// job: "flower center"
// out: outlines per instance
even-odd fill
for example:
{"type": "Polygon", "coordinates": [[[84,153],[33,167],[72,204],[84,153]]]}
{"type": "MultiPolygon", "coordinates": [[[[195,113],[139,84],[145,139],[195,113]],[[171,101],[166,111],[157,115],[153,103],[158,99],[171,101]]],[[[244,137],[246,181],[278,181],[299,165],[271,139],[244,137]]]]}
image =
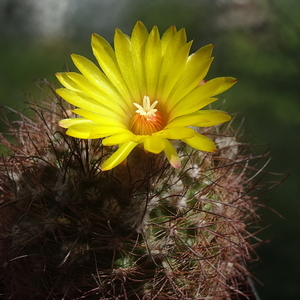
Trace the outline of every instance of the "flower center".
{"type": "Polygon", "coordinates": [[[155,107],[159,101],[154,101],[151,105],[149,96],[144,96],[143,101],[143,106],[136,103],[133,103],[138,109],[135,111],[136,113],[131,120],[131,130],[134,134],[141,135],[149,135],[155,132],[162,130],[164,126],[163,123],[163,119],[161,114],[155,107]]]}

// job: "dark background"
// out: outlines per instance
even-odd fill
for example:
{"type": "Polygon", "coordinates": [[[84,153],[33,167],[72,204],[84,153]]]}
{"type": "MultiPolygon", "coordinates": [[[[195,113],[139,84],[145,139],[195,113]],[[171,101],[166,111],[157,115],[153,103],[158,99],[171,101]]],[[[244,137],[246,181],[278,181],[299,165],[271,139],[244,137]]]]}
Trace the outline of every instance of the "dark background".
{"type": "Polygon", "coordinates": [[[185,27],[189,38],[194,40],[193,51],[210,42],[215,45],[214,54],[215,60],[207,78],[222,76],[233,76],[239,79],[239,83],[222,96],[225,100],[224,109],[232,114],[238,112],[235,122],[237,129],[243,121],[242,127],[247,137],[260,153],[269,150],[272,158],[266,170],[284,175],[266,176],[265,180],[279,181],[287,178],[284,183],[267,193],[262,195],[260,200],[279,213],[283,218],[269,210],[263,209],[259,211],[262,221],[261,226],[271,225],[259,235],[263,239],[271,238],[270,242],[265,243],[256,249],[261,259],[250,269],[263,285],[255,284],[262,300],[298,299],[300,278],[300,172],[299,148],[300,144],[300,100],[299,96],[300,44],[300,0],[294,0],[160,0],[84,0],[0,0],[0,104],[9,106],[22,112],[26,106],[26,95],[38,101],[42,97],[40,92],[33,79],[45,78],[50,82],[57,83],[54,73],[68,68],[75,70],[69,56],[73,52],[86,56],[93,60],[90,45],[90,36],[94,31],[112,41],[114,28],[118,27],[124,32],[129,34],[137,20],[142,20],[149,29],[158,24],[161,33],[173,24],[178,28],[185,27]]]}

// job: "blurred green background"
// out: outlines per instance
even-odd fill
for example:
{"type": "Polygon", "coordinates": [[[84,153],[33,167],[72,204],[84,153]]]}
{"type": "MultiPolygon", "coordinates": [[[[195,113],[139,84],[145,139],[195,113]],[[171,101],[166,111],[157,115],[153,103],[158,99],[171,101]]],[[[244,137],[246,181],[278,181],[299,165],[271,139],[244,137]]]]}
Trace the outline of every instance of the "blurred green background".
{"type": "Polygon", "coordinates": [[[300,0],[154,0],[38,0],[0,0],[0,104],[9,106],[22,112],[25,107],[26,94],[37,100],[42,96],[33,80],[45,77],[49,82],[57,82],[53,73],[67,69],[75,70],[69,56],[73,52],[84,55],[93,60],[90,45],[90,35],[95,31],[112,42],[114,28],[117,27],[129,35],[137,19],[143,21],[149,30],[156,24],[162,32],[174,23],[178,28],[185,27],[189,38],[194,40],[193,51],[208,43],[213,43],[215,60],[208,76],[210,78],[218,76],[233,76],[239,79],[238,84],[224,94],[225,109],[232,114],[238,112],[235,122],[237,129],[243,121],[242,127],[253,145],[262,145],[256,149],[260,154],[269,149],[272,159],[266,170],[284,174],[264,179],[281,180],[288,177],[283,184],[261,196],[261,200],[284,217],[281,218],[270,210],[261,210],[262,226],[272,225],[259,235],[264,239],[272,238],[270,242],[262,244],[257,250],[261,260],[253,264],[252,272],[264,285],[257,283],[256,287],[262,300],[299,299],[300,269],[300,188],[300,161],[299,157],[300,143],[300,83],[300,0]]]}

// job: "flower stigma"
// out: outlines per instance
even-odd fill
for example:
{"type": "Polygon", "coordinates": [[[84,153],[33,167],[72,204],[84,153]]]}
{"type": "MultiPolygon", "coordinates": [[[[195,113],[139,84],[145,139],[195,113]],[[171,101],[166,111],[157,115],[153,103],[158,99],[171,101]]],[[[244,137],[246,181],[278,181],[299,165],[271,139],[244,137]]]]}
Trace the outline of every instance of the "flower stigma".
{"type": "Polygon", "coordinates": [[[150,135],[155,132],[159,131],[163,129],[163,119],[161,114],[155,107],[159,101],[156,100],[151,104],[149,97],[145,95],[143,99],[143,106],[136,103],[132,103],[138,108],[135,112],[137,113],[133,117],[131,121],[131,130],[134,134],[139,135],[150,135]]]}

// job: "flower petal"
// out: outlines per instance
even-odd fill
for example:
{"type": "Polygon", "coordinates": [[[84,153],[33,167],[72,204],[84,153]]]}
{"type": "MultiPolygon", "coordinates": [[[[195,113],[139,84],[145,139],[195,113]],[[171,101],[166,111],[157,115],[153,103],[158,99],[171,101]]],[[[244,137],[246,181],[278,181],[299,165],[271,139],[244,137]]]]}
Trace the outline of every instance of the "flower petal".
{"type": "MultiPolygon", "coordinates": [[[[170,93],[174,87],[177,83],[179,79],[182,75],[185,69],[188,56],[192,42],[188,42],[190,43],[184,45],[177,54],[172,62],[172,63],[167,71],[167,75],[163,89],[161,98],[162,100],[162,104],[164,104],[164,99],[167,99],[170,93]]],[[[159,84],[162,84],[164,79],[160,78],[162,82],[159,84]]]]}
{"type": "Polygon", "coordinates": [[[113,118],[102,115],[83,109],[75,109],[71,111],[80,116],[98,123],[102,125],[109,126],[114,126],[122,127],[127,129],[127,126],[125,126],[124,121],[122,118],[113,118]]]}
{"type": "Polygon", "coordinates": [[[134,65],[133,59],[131,42],[128,36],[122,33],[120,30],[116,29],[114,41],[116,57],[117,61],[123,77],[125,81],[132,98],[133,102],[143,97],[140,92],[138,82],[136,79],[136,71],[134,65]]]}
{"type": "Polygon", "coordinates": [[[114,88],[113,84],[110,81],[104,73],[92,62],[86,58],[82,56],[74,54],[72,54],[71,57],[75,65],[82,74],[84,76],[92,83],[98,87],[98,89],[108,89],[108,87],[114,88]]]}
{"type": "Polygon", "coordinates": [[[195,88],[196,88],[199,83],[200,82],[201,82],[206,75],[208,71],[213,60],[213,58],[209,58],[204,61],[203,62],[199,60],[194,62],[195,65],[189,65],[189,67],[187,67],[183,76],[180,80],[179,84],[175,86],[175,88],[172,92],[172,94],[170,104],[169,111],[173,108],[175,104],[195,88]]]}
{"type": "MultiPolygon", "coordinates": [[[[205,85],[209,84],[212,86],[213,84],[218,87],[214,92],[212,95],[213,96],[222,93],[232,87],[237,81],[237,79],[232,77],[218,77],[220,78],[215,78],[207,82],[203,85],[203,90],[205,86],[205,85]]],[[[209,87],[207,86],[206,88],[208,89],[209,87]]],[[[212,88],[211,86],[210,88],[212,88]]]]}
{"type": "Polygon", "coordinates": [[[217,100],[217,98],[209,98],[213,96],[221,93],[233,86],[237,81],[235,78],[229,77],[219,77],[208,81],[204,84],[198,87],[193,90],[187,95],[177,103],[170,113],[169,121],[173,120],[175,116],[179,116],[185,114],[189,114],[194,112],[217,100]]]}
{"type": "Polygon", "coordinates": [[[109,136],[116,134],[129,132],[129,131],[123,128],[118,127],[104,126],[98,127],[94,126],[96,127],[92,129],[94,130],[91,130],[89,139],[103,138],[109,136]]]}
{"type": "Polygon", "coordinates": [[[202,108],[212,103],[217,100],[219,99],[217,98],[207,98],[201,99],[201,97],[197,97],[197,94],[193,91],[189,94],[173,108],[169,115],[169,122],[171,122],[175,118],[184,115],[186,115],[194,113],[198,111],[202,108]]]}
{"type": "Polygon", "coordinates": [[[64,128],[68,128],[73,125],[78,124],[78,125],[83,124],[93,124],[95,123],[90,120],[82,118],[69,118],[67,119],[63,119],[59,121],[59,126],[63,127],[64,128]]]}
{"type": "Polygon", "coordinates": [[[161,40],[162,50],[162,55],[165,55],[167,48],[169,45],[173,37],[177,32],[176,26],[174,25],[170,27],[163,33],[161,40]]]}
{"type": "Polygon", "coordinates": [[[106,171],[111,169],[115,167],[125,160],[126,158],[130,153],[137,145],[138,144],[132,141],[128,141],[120,146],[120,148],[115,152],[103,163],[101,167],[102,171],[106,171]]]}
{"type": "Polygon", "coordinates": [[[91,137],[91,132],[94,132],[100,130],[101,126],[101,125],[89,120],[81,118],[77,118],[75,119],[67,119],[63,120],[60,122],[60,126],[67,128],[66,134],[67,134],[73,137],[84,139],[90,139],[91,137]],[[67,121],[69,120],[75,120],[73,121],[67,121]]]}
{"type": "Polygon", "coordinates": [[[162,130],[151,135],[153,135],[169,139],[177,139],[179,140],[185,138],[189,138],[194,136],[195,132],[193,129],[186,127],[182,127],[178,128],[170,128],[162,130]]]}
{"type": "Polygon", "coordinates": [[[197,114],[200,120],[196,123],[192,125],[194,126],[199,127],[208,127],[217,125],[231,120],[231,116],[226,113],[226,112],[215,110],[201,110],[197,112],[197,114]]]}
{"type": "MultiPolygon", "coordinates": [[[[178,84],[173,92],[173,99],[181,99],[197,86],[206,75],[212,62],[213,58],[211,56],[213,48],[212,44],[200,48],[197,52],[190,55],[187,61],[185,73],[179,84],[178,84]]],[[[174,105],[178,102],[174,101],[174,105]]]]}
{"type": "Polygon", "coordinates": [[[144,149],[152,153],[158,154],[159,153],[163,150],[165,149],[166,143],[165,144],[166,139],[155,136],[149,136],[144,142],[144,149]]]}
{"type": "Polygon", "coordinates": [[[66,119],[60,120],[59,125],[60,126],[64,128],[68,128],[70,130],[66,132],[70,135],[74,137],[83,138],[90,138],[88,139],[100,138],[112,135],[113,134],[121,134],[132,133],[128,130],[120,127],[102,126],[102,125],[85,118],[74,118],[70,119],[66,119]],[[78,136],[77,137],[76,132],[78,132],[78,136]]]}
{"type": "Polygon", "coordinates": [[[146,94],[146,83],[145,70],[144,63],[145,57],[144,46],[146,42],[149,35],[149,34],[146,28],[142,22],[137,22],[133,30],[131,39],[132,49],[133,63],[134,61],[135,71],[136,71],[135,78],[139,78],[137,80],[142,97],[146,94]]]}
{"type": "MultiPolygon", "coordinates": [[[[170,91],[170,87],[165,87],[166,82],[167,79],[170,75],[170,70],[172,65],[176,64],[175,58],[178,54],[181,49],[186,45],[186,33],[184,29],[182,29],[177,32],[175,26],[171,26],[163,36],[161,41],[162,47],[162,63],[158,81],[158,93],[161,94],[160,100],[163,101],[168,95],[170,91]]],[[[172,89],[174,85],[171,85],[172,89]]],[[[185,63],[184,65],[183,67],[185,67],[185,63]]]]}
{"type": "Polygon", "coordinates": [[[158,79],[159,77],[159,73],[161,66],[161,43],[159,34],[158,30],[155,25],[149,35],[145,45],[145,64],[146,86],[146,94],[150,99],[154,99],[156,92],[158,79]]]}
{"type": "Polygon", "coordinates": [[[84,94],[79,92],[75,92],[64,88],[56,89],[56,93],[59,95],[71,104],[86,110],[95,112],[96,113],[107,116],[108,117],[119,118],[119,116],[115,111],[108,107],[103,105],[92,98],[84,94]]]}
{"type": "Polygon", "coordinates": [[[197,51],[189,56],[189,60],[188,62],[189,64],[193,64],[197,61],[203,61],[211,57],[214,45],[213,44],[210,44],[206,45],[197,50],[197,51]]]}
{"type": "Polygon", "coordinates": [[[214,152],[216,151],[216,147],[214,142],[205,136],[198,133],[195,133],[195,136],[191,138],[187,139],[183,139],[181,140],[190,146],[198,150],[209,152],[214,152]]]}
{"type": "Polygon", "coordinates": [[[81,91],[79,87],[73,80],[68,77],[67,73],[56,73],[55,75],[62,85],[66,88],[70,90],[72,90],[76,92],[80,92],[81,91]]]}
{"type": "Polygon", "coordinates": [[[92,46],[93,52],[98,61],[100,66],[106,75],[110,80],[114,86],[118,89],[120,93],[124,98],[127,104],[130,109],[132,108],[130,102],[131,96],[126,85],[120,70],[116,57],[115,53],[109,43],[103,38],[96,34],[92,34],[92,46]]]}
{"type": "Polygon", "coordinates": [[[60,78],[61,83],[71,85],[73,82],[73,90],[78,92],[78,91],[87,95],[91,98],[112,109],[120,115],[123,116],[127,116],[124,110],[128,110],[126,104],[119,94],[109,85],[104,86],[100,87],[96,86],[92,83],[84,76],[80,74],[73,72],[66,73],[61,73],[56,75],[60,78]]]}
{"type": "Polygon", "coordinates": [[[115,134],[111,136],[106,138],[102,141],[103,145],[108,146],[116,145],[121,144],[122,144],[129,141],[129,140],[133,140],[135,137],[135,136],[132,132],[128,131],[129,132],[124,132],[117,134],[115,134]]]}
{"type": "Polygon", "coordinates": [[[173,145],[167,140],[165,140],[165,147],[164,151],[167,158],[170,163],[173,167],[177,169],[180,168],[181,164],[179,157],[173,145]]]}
{"type": "Polygon", "coordinates": [[[166,128],[172,128],[190,126],[205,127],[217,125],[230,120],[232,118],[226,113],[221,111],[215,110],[201,110],[192,114],[186,115],[181,116],[176,118],[167,125],[166,128]]]}
{"type": "Polygon", "coordinates": [[[66,133],[71,136],[79,138],[88,139],[102,138],[105,137],[116,134],[130,132],[129,130],[120,127],[104,126],[88,119],[82,118],[75,118],[73,119],[65,119],[60,121],[59,124],[60,126],[68,129],[66,133]]]}

